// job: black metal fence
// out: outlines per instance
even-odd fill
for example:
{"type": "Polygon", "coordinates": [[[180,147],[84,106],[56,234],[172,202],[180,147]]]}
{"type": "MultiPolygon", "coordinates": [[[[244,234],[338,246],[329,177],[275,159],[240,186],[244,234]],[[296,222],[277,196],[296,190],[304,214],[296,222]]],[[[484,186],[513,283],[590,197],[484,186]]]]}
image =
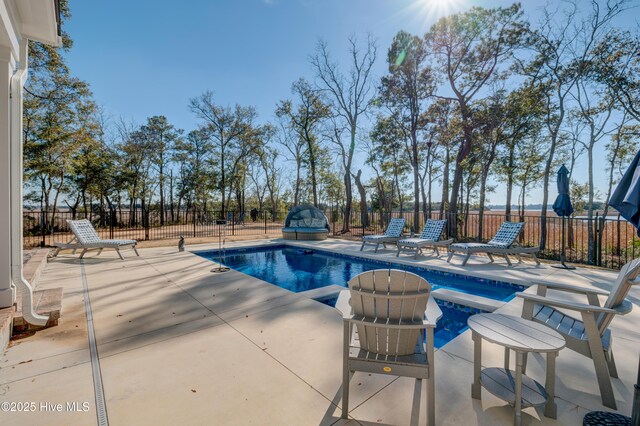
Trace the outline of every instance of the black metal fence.
{"type": "MultiPolygon", "coordinates": [[[[58,212],[24,211],[24,247],[52,246],[54,242],[67,242],[72,235],[66,223],[68,219],[90,219],[101,238],[118,239],[136,239],[140,241],[174,239],[181,236],[197,238],[213,238],[223,231],[229,237],[280,237],[287,212],[262,211],[250,213],[228,212],[224,215],[219,211],[197,210],[166,212],[162,219],[158,210],[106,210],[87,213],[58,212]],[[215,222],[223,218],[228,222],[224,229],[215,222]]],[[[640,253],[640,241],[633,226],[618,216],[604,218],[596,215],[591,221],[585,217],[565,218],[565,248],[567,261],[617,269],[640,253]]],[[[329,219],[331,236],[358,240],[364,235],[383,233],[391,217],[403,217],[407,220],[406,231],[419,233],[426,216],[421,213],[418,225],[414,227],[413,212],[395,211],[389,214],[373,211],[367,213],[366,218],[357,211],[352,214],[349,226],[344,226],[342,210],[334,208],[326,208],[325,213],[329,219]]],[[[521,246],[536,246],[540,244],[543,225],[546,230],[546,244],[540,254],[541,258],[559,260],[562,247],[562,219],[551,212],[544,222],[538,211],[522,216],[512,214],[509,220],[526,222],[519,240],[521,246]]],[[[444,214],[450,223],[456,223],[455,235],[457,241],[489,241],[506,217],[504,213],[484,212],[471,212],[467,214],[444,214]]],[[[438,220],[441,216],[440,212],[432,212],[431,217],[438,220]]]]}
{"type": "Polygon", "coordinates": [[[281,236],[281,231],[287,212],[258,212],[254,215],[229,212],[225,215],[218,211],[199,210],[177,211],[161,220],[158,210],[144,211],[121,211],[114,209],[86,213],[58,212],[54,215],[40,211],[24,211],[23,216],[24,227],[23,232],[25,247],[41,247],[52,246],[54,242],[66,242],[72,238],[72,234],[67,224],[67,220],[89,219],[101,238],[116,239],[134,239],[141,241],[177,239],[181,236],[189,238],[202,238],[217,237],[222,232],[229,236],[255,236],[266,235],[281,236]],[[226,220],[226,226],[217,225],[216,220],[226,220]]]}
{"type": "MultiPolygon", "coordinates": [[[[591,220],[581,216],[565,219],[565,254],[567,262],[578,263],[617,269],[640,254],[640,241],[633,226],[618,215],[603,217],[596,214],[591,220]]],[[[562,219],[550,211],[544,220],[538,212],[529,212],[523,216],[512,213],[509,217],[504,213],[485,212],[481,215],[478,211],[461,214],[432,212],[430,217],[434,219],[447,219],[449,224],[456,223],[455,239],[462,242],[473,241],[485,242],[490,240],[505,220],[526,222],[517,244],[527,247],[540,246],[543,226],[546,230],[546,239],[544,247],[539,254],[540,259],[560,260],[562,249],[562,219]]],[[[341,213],[331,209],[329,217],[331,225],[331,234],[343,238],[361,239],[363,235],[378,234],[383,232],[391,217],[404,217],[406,221],[406,229],[419,234],[428,214],[421,212],[418,226],[414,226],[413,212],[405,212],[395,211],[386,215],[376,211],[367,213],[366,226],[361,225],[364,219],[358,211],[352,217],[346,233],[341,213]]],[[[452,230],[446,227],[444,237],[449,238],[452,230]]]]}

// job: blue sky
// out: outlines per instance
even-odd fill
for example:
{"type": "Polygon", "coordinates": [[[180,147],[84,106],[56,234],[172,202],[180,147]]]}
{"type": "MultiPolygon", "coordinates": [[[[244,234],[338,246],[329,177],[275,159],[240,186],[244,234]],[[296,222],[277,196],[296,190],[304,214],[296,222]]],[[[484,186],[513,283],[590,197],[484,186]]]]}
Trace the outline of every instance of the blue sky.
{"type": "MultiPolygon", "coordinates": [[[[74,40],[74,47],[67,56],[73,74],[89,83],[97,101],[115,120],[119,117],[141,124],[152,115],[164,115],[177,127],[188,131],[197,127],[197,119],[188,109],[189,99],[211,89],[218,103],[225,105],[239,104],[256,106],[261,122],[272,120],[276,102],[290,96],[291,83],[303,76],[313,81],[313,74],[307,58],[314,52],[319,37],[325,40],[338,61],[346,64],[347,38],[353,34],[363,40],[369,32],[378,40],[378,62],[376,68],[376,80],[385,73],[386,52],[394,35],[400,30],[422,35],[442,13],[465,10],[474,5],[489,7],[512,4],[510,1],[434,0],[193,0],[178,2],[165,0],[145,1],[118,0],[102,1],[70,0],[72,19],[64,25],[74,40]]],[[[543,1],[524,1],[525,12],[535,20],[543,1]]],[[[492,203],[503,203],[503,195],[499,192],[490,196],[492,203]]],[[[540,191],[534,191],[530,202],[536,202],[540,191]]]]}

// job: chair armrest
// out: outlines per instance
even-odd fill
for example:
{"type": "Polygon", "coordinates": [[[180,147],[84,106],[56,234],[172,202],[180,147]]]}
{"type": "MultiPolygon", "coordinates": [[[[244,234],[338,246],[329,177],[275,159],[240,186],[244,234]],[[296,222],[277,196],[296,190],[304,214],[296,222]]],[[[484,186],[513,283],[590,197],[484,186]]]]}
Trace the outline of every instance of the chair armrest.
{"type": "Polygon", "coordinates": [[[547,283],[535,281],[531,283],[537,285],[540,287],[546,287],[547,289],[551,289],[560,291],[564,291],[582,294],[591,294],[608,296],[610,293],[607,291],[594,288],[588,288],[566,284],[558,283],[547,283]]]}
{"type": "MultiPolygon", "coordinates": [[[[605,313],[614,314],[625,314],[624,310],[613,309],[582,303],[578,303],[545,296],[540,296],[520,292],[515,295],[527,301],[544,305],[568,309],[581,312],[605,313]]],[[[621,306],[625,304],[621,304],[621,306]]]]}
{"type": "Polygon", "coordinates": [[[350,290],[344,290],[339,293],[338,298],[336,302],[335,307],[342,315],[343,319],[347,319],[351,318],[352,314],[352,309],[350,303],[350,290]]]}
{"type": "Polygon", "coordinates": [[[425,315],[425,319],[423,322],[424,325],[431,327],[436,327],[437,321],[441,318],[443,314],[440,308],[437,303],[433,297],[429,297],[427,304],[425,315]]]}

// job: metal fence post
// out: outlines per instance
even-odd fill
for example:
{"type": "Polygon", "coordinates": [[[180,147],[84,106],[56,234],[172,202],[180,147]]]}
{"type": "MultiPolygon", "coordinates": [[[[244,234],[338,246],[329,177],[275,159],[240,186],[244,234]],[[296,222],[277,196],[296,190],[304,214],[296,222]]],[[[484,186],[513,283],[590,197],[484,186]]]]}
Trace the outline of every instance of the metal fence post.
{"type": "Polygon", "coordinates": [[[232,235],[235,235],[235,211],[231,212],[232,230],[232,235]]]}
{"type": "Polygon", "coordinates": [[[195,239],[196,235],[196,210],[195,206],[194,206],[192,218],[193,222],[193,236],[195,239]]]}
{"type": "Polygon", "coordinates": [[[265,211],[263,212],[264,220],[264,233],[266,236],[267,232],[267,212],[265,211]]]}
{"type": "Polygon", "coordinates": [[[615,255],[617,256],[621,256],[621,228],[620,223],[621,223],[620,219],[620,215],[619,213],[617,218],[616,225],[616,248],[615,255]]]}
{"type": "Polygon", "coordinates": [[[115,209],[113,206],[109,206],[109,215],[110,235],[110,239],[114,239],[114,222],[116,217],[115,216],[115,209]]]}
{"type": "Polygon", "coordinates": [[[596,225],[597,225],[597,232],[598,238],[597,242],[598,242],[596,254],[597,260],[596,264],[599,266],[602,266],[602,258],[603,242],[605,230],[605,225],[606,225],[604,216],[602,216],[596,225]],[[602,236],[600,233],[602,230],[602,236]]]}
{"type": "Polygon", "coordinates": [[[588,254],[590,251],[590,255],[588,260],[590,264],[598,265],[598,256],[599,246],[598,229],[599,217],[597,213],[596,214],[595,219],[591,225],[593,234],[593,242],[592,240],[593,247],[588,247],[588,254]]]}
{"type": "Polygon", "coordinates": [[[142,213],[143,215],[143,225],[145,232],[145,241],[149,241],[149,212],[148,207],[147,209],[143,209],[142,213]]]}
{"type": "Polygon", "coordinates": [[[46,243],[45,239],[46,237],[46,212],[42,211],[40,213],[40,218],[41,238],[41,247],[45,247],[46,243]]]}

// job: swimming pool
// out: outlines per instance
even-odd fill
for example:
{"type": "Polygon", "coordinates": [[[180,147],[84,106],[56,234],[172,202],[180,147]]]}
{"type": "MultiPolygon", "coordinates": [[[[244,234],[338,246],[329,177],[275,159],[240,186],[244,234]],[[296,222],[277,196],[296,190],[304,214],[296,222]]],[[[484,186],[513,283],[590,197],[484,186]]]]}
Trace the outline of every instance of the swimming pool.
{"type": "MultiPolygon", "coordinates": [[[[294,292],[301,292],[331,285],[347,286],[348,280],[362,272],[375,269],[390,268],[410,271],[423,277],[432,285],[432,289],[445,288],[502,301],[510,300],[516,292],[524,290],[523,286],[491,280],[480,279],[401,264],[368,259],[320,250],[307,253],[298,248],[290,246],[267,246],[227,250],[222,263],[233,269],[294,292]]],[[[466,329],[466,320],[470,315],[483,312],[477,309],[439,301],[443,314],[435,333],[435,347],[441,347],[466,329]]],[[[205,258],[217,262],[220,255],[219,251],[195,252],[205,258]]]]}
{"type": "MultiPolygon", "coordinates": [[[[223,263],[231,268],[294,292],[306,291],[334,284],[345,287],[349,279],[364,271],[383,268],[391,268],[410,271],[425,278],[431,285],[433,289],[444,287],[465,293],[478,295],[496,300],[506,301],[513,297],[513,293],[524,290],[523,286],[496,281],[475,278],[385,261],[372,260],[314,249],[311,254],[302,254],[298,248],[289,246],[268,246],[242,249],[226,250],[223,263]]],[[[212,261],[218,261],[219,254],[217,250],[196,253],[212,261]]]]}

